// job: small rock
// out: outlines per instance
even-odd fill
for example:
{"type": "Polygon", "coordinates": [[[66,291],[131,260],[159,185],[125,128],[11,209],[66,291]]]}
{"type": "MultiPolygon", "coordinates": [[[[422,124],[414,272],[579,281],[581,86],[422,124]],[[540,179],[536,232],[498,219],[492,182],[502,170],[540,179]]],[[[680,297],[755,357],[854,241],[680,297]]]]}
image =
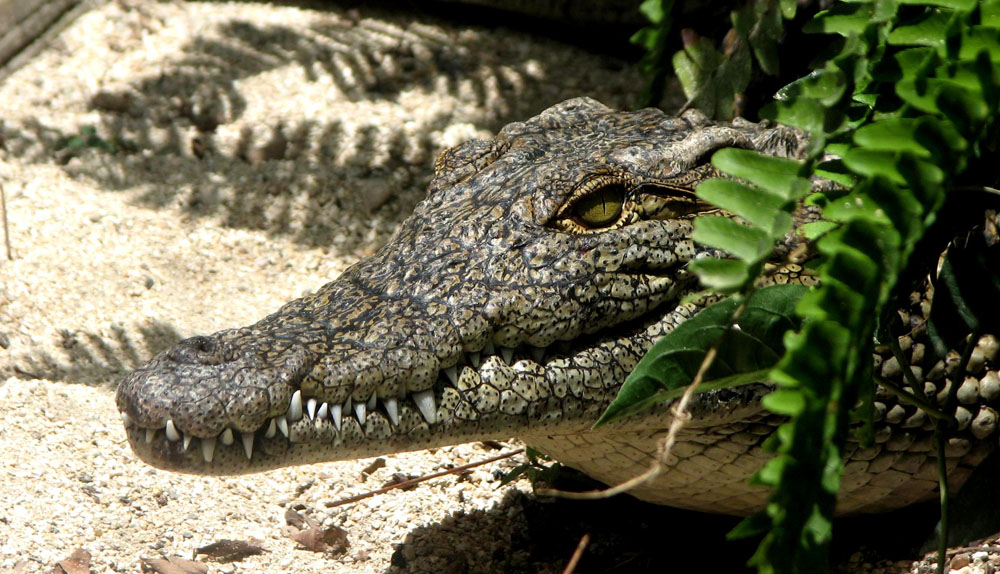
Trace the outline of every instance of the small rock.
{"type": "Polygon", "coordinates": [[[965,567],[970,564],[970,557],[969,553],[961,553],[956,555],[952,558],[948,567],[951,569],[960,569],[965,567]]]}

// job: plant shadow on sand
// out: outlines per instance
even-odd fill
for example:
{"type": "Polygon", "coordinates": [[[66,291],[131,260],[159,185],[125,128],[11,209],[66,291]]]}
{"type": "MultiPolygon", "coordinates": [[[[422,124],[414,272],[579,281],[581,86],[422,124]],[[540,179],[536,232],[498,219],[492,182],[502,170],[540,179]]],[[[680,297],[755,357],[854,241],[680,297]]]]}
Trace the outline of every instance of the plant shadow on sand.
{"type": "Polygon", "coordinates": [[[62,356],[57,356],[44,350],[37,350],[22,357],[10,367],[13,375],[20,378],[70,382],[105,387],[113,390],[124,375],[142,364],[151,357],[171,347],[183,338],[171,324],[154,321],[138,324],[130,331],[119,325],[111,325],[106,332],[99,332],[60,330],[59,334],[62,356]]]}
{"type": "MultiPolygon", "coordinates": [[[[442,131],[459,122],[494,132],[508,122],[522,120],[563,99],[590,94],[618,107],[628,107],[629,80],[622,61],[516,32],[466,28],[430,17],[377,7],[346,9],[323,3],[324,10],[301,26],[256,23],[234,16],[194,34],[176,56],[129,82],[84,95],[84,104],[100,116],[96,125],[81,125],[78,132],[57,128],[40,118],[0,127],[4,148],[27,161],[61,163],[72,176],[94,180],[105,190],[143,189],[134,201],[153,209],[176,205],[193,218],[212,218],[227,226],[259,230],[308,247],[327,247],[338,253],[363,254],[377,248],[409,213],[425,192],[442,131]],[[250,123],[245,117],[253,105],[240,84],[269,78],[268,73],[297,67],[306,84],[330,85],[345,117],[311,117],[306,113],[250,123]],[[581,76],[594,75],[597,84],[620,75],[619,87],[588,86],[586,76],[563,87],[550,79],[553,59],[537,58],[540,51],[564,54],[567,63],[580,59],[581,76]],[[415,93],[436,94],[461,104],[422,110],[418,119],[384,111],[415,93]],[[237,143],[219,141],[219,132],[232,123],[242,123],[237,143]],[[528,42],[540,45],[540,49],[522,49],[528,42]],[[497,42],[516,34],[518,42],[497,42]]],[[[164,24],[152,10],[136,23],[153,33],[164,24]]]]}

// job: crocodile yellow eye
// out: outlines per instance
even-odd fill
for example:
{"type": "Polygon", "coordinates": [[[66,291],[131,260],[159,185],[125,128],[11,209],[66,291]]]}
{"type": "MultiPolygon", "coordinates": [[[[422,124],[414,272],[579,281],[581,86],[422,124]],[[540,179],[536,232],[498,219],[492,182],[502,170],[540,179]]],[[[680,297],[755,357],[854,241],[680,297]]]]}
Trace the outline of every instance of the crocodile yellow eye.
{"type": "Polygon", "coordinates": [[[585,196],[579,199],[572,207],[572,213],[578,224],[591,228],[600,228],[607,227],[617,222],[621,216],[626,194],[626,188],[620,184],[608,184],[595,189],[585,196]]]}

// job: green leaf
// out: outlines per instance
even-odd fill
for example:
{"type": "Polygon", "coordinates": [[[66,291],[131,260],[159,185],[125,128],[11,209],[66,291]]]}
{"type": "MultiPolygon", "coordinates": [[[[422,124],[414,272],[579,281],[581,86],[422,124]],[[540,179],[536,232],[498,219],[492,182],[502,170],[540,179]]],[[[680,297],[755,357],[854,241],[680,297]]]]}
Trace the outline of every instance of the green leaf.
{"type": "Polygon", "coordinates": [[[868,177],[882,176],[899,185],[905,184],[905,180],[895,167],[895,162],[897,154],[891,151],[882,151],[863,148],[854,148],[842,158],[845,165],[856,173],[868,177]]]}
{"type": "Polygon", "coordinates": [[[765,190],[750,186],[731,180],[716,178],[701,183],[695,190],[698,197],[732,213],[767,232],[772,237],[780,237],[790,230],[793,222],[790,214],[783,211],[792,204],[787,200],[765,190]]]}
{"type": "Polygon", "coordinates": [[[834,5],[831,9],[819,12],[816,16],[803,27],[803,31],[810,33],[819,33],[838,34],[844,36],[861,35],[873,18],[874,14],[874,7],[870,4],[851,4],[844,3],[834,5]]]}
{"type": "MultiPolygon", "coordinates": [[[[1000,26],[1000,21],[999,21],[991,27],[985,25],[972,27],[969,31],[969,36],[963,39],[961,49],[959,52],[959,59],[967,61],[974,60],[977,54],[981,51],[986,51],[993,61],[1000,61],[1000,26]]],[[[986,17],[984,14],[983,18],[985,23],[986,17]]]]}
{"type": "Polygon", "coordinates": [[[795,304],[809,288],[801,285],[776,285],[761,289],[750,296],[738,322],[739,329],[729,328],[729,321],[738,304],[737,299],[729,298],[709,306],[680,325],[657,342],[627,378],[616,398],[601,417],[596,426],[633,414],[666,400],[676,398],[693,379],[707,351],[722,337],[716,359],[703,381],[701,391],[765,381],[769,370],[783,353],[783,333],[798,326],[794,313],[795,304]]]}
{"type": "Polygon", "coordinates": [[[662,22],[666,14],[668,14],[670,10],[664,10],[664,2],[661,0],[645,0],[639,5],[639,10],[652,24],[658,24],[662,22]]]}
{"type": "Polygon", "coordinates": [[[691,237],[696,242],[723,250],[745,261],[753,263],[770,253],[773,242],[771,236],[761,229],[741,224],[726,216],[705,215],[697,217],[694,221],[694,230],[691,237]]]}
{"type": "Polygon", "coordinates": [[[984,27],[1000,28],[1000,0],[982,0],[980,5],[981,21],[981,25],[984,27]]]}
{"type": "Polygon", "coordinates": [[[762,117],[809,132],[814,138],[823,137],[827,132],[834,133],[839,130],[844,118],[834,109],[829,109],[819,101],[811,98],[798,98],[790,101],[776,101],[766,105],[760,112],[762,117]],[[831,112],[831,118],[827,117],[828,111],[831,112]],[[829,129],[825,128],[829,125],[829,129]]]}
{"type": "Polygon", "coordinates": [[[970,11],[975,7],[977,0],[896,0],[901,4],[930,5],[943,7],[966,12],[970,11]]]}
{"type": "Polygon", "coordinates": [[[808,222],[802,226],[801,231],[806,238],[810,240],[814,240],[838,227],[838,223],[827,221],[808,222]]]}
{"type": "Polygon", "coordinates": [[[779,61],[778,44],[783,34],[781,13],[776,5],[771,2],[758,2],[753,5],[757,12],[755,25],[751,30],[748,39],[761,69],[765,74],[778,75],[779,71],[779,61]]]}
{"type": "Polygon", "coordinates": [[[796,12],[797,4],[797,0],[779,0],[779,4],[782,15],[784,19],[789,20],[794,19],[796,12]]]}
{"type": "MultiPolygon", "coordinates": [[[[848,169],[844,165],[842,159],[834,159],[822,162],[815,168],[815,175],[829,180],[848,189],[854,186],[857,182],[856,176],[848,169]]],[[[826,146],[829,153],[842,155],[848,151],[835,151],[826,146]]]]}
{"type": "Polygon", "coordinates": [[[742,260],[704,258],[693,261],[688,265],[689,269],[696,273],[704,286],[721,293],[731,293],[741,289],[755,273],[751,275],[751,266],[742,260]]]}
{"type": "Polygon", "coordinates": [[[722,57],[708,38],[697,38],[695,41],[685,46],[683,50],[676,52],[673,57],[673,66],[678,79],[680,81],[686,97],[694,102],[696,107],[703,110],[711,116],[716,107],[716,97],[711,80],[713,71],[719,67],[722,57]]]}
{"type": "Polygon", "coordinates": [[[805,404],[805,400],[801,392],[788,390],[781,390],[779,389],[762,398],[762,404],[771,412],[787,416],[791,416],[799,414],[803,409],[805,404]]]}
{"type": "Polygon", "coordinates": [[[853,139],[856,144],[874,151],[888,152],[909,151],[920,157],[930,157],[932,153],[916,141],[915,134],[917,130],[919,120],[915,118],[891,118],[863,126],[854,133],[853,139]]]}
{"type": "Polygon", "coordinates": [[[815,71],[804,77],[790,83],[780,89],[775,96],[775,100],[786,101],[802,97],[814,99],[823,105],[833,105],[842,98],[847,88],[847,81],[843,71],[835,67],[829,66],[824,69],[815,71]]]}
{"type": "Polygon", "coordinates": [[[945,47],[945,30],[949,27],[950,21],[954,17],[954,13],[938,11],[933,11],[925,14],[912,23],[895,28],[888,37],[888,43],[895,45],[919,45],[928,46],[940,49],[945,47]]]}
{"type": "Polygon", "coordinates": [[[736,148],[723,148],[712,155],[712,164],[726,173],[745,180],[789,201],[802,197],[812,188],[807,180],[799,176],[804,164],[799,161],[766,155],[755,151],[736,148]]]}

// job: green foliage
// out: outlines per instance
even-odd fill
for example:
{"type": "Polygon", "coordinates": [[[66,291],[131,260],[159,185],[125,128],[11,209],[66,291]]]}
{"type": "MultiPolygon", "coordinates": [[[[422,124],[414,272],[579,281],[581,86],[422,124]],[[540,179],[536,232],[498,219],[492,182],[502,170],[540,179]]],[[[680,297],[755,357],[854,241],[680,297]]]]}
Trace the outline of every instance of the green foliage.
{"type": "Polygon", "coordinates": [[[118,147],[114,141],[107,141],[99,136],[95,127],[90,125],[86,125],[81,127],[78,134],[67,138],[58,144],[57,149],[80,150],[87,148],[91,148],[98,149],[113,154],[117,153],[118,147]]]}
{"type": "Polygon", "coordinates": [[[698,390],[702,392],[714,389],[760,382],[784,353],[783,334],[798,327],[800,322],[794,313],[794,307],[807,290],[804,286],[791,284],[766,287],[754,293],[748,299],[735,328],[728,323],[738,304],[737,298],[729,298],[709,306],[696,316],[684,322],[657,342],[636,367],[624,383],[617,397],[602,415],[595,427],[646,409],[657,403],[677,399],[694,377],[707,352],[713,345],[717,345],[719,353],[698,390]]]}
{"type": "Polygon", "coordinates": [[[641,100],[643,107],[655,105],[663,92],[667,77],[670,71],[667,54],[667,47],[672,21],[670,16],[675,0],[644,0],[640,6],[640,10],[650,23],[632,36],[631,42],[644,48],[645,54],[639,64],[640,68],[649,79],[641,96],[641,100]]]}
{"type": "MultiPolygon", "coordinates": [[[[697,326],[704,333],[725,333],[771,257],[773,244],[791,228],[790,210],[809,193],[809,175],[818,173],[846,187],[809,196],[808,203],[822,207],[823,220],[801,230],[814,245],[819,286],[801,297],[795,311],[803,327],[783,339],[786,351],[769,376],[780,388],[765,400],[766,408],[789,417],[772,442],[776,455],[753,479],[774,489],[764,512],[744,522],[733,534],[764,534],[761,544],[751,562],[762,572],[818,572],[826,569],[826,552],[843,463],[840,452],[850,429],[849,409],[861,398],[872,397],[871,356],[875,335],[888,333],[895,301],[911,286],[899,278],[913,275],[917,245],[939,226],[943,206],[949,201],[967,201],[960,190],[985,184],[964,178],[991,171],[983,166],[996,149],[1000,68],[1000,2],[967,0],[900,1],[860,0],[821,11],[805,27],[831,46],[829,57],[817,59],[810,74],[784,87],[762,115],[811,133],[807,160],[789,163],[735,149],[715,154],[714,165],[745,182],[709,181],[698,187],[699,196],[740,217],[747,226],[715,215],[696,219],[695,240],[731,253],[732,260],[700,260],[691,265],[708,288],[740,298],[697,326]]],[[[942,286],[932,305],[934,346],[939,354],[961,341],[981,318],[996,322],[995,300],[1000,291],[995,250],[985,255],[954,253],[942,268],[942,286]]],[[[675,56],[676,70],[691,100],[717,113],[731,101],[726,95],[744,80],[733,51],[720,53],[708,41],[688,42],[683,56],[675,56]]],[[[774,15],[761,14],[753,1],[734,18],[734,31],[748,30],[741,17],[766,30],[765,38],[776,38],[774,15]]],[[[766,41],[749,42],[762,69],[769,70],[773,54],[766,41]]],[[[648,367],[635,377],[656,395],[666,383],[648,367]]],[[[669,354],[657,345],[643,363],[668,360],[669,354]]],[[[921,243],[934,260],[945,245],[921,243]]],[[[651,403],[649,392],[637,394],[636,403],[651,403]]],[[[633,403],[616,407],[629,413],[633,403]]],[[[683,346],[667,348],[676,355],[683,346]]]]}
{"type": "Polygon", "coordinates": [[[674,0],[644,0],[641,10],[652,23],[632,37],[632,41],[646,48],[646,55],[640,65],[650,80],[642,99],[645,105],[653,105],[658,101],[671,67],[680,82],[688,101],[688,106],[697,108],[713,118],[728,119],[740,114],[742,107],[742,95],[751,81],[755,61],[763,73],[776,76],[779,71],[779,56],[778,45],[783,33],[783,19],[795,18],[797,3],[793,0],[749,0],[740,8],[731,12],[730,18],[732,26],[718,49],[714,40],[699,36],[691,29],[682,30],[683,49],[668,57],[667,48],[672,22],[669,15],[674,6],[674,0]]]}
{"type": "Polygon", "coordinates": [[[712,162],[721,169],[748,182],[720,181],[707,182],[698,189],[698,196],[743,218],[748,224],[741,224],[725,216],[704,216],[696,219],[692,238],[700,243],[723,250],[734,255],[733,259],[700,259],[692,262],[689,267],[699,275],[703,285],[715,291],[728,294],[744,290],[761,272],[772,251],[774,243],[791,230],[792,224],[791,212],[797,203],[810,189],[809,181],[799,175],[805,164],[796,161],[761,155],[745,150],[731,148],[717,151],[712,162]]]}
{"type": "Polygon", "coordinates": [[[65,137],[56,143],[55,149],[61,152],[61,156],[64,160],[77,155],[88,149],[98,150],[113,155],[120,152],[129,153],[136,151],[138,147],[136,143],[130,140],[112,137],[108,139],[102,138],[97,132],[97,128],[91,125],[84,125],[79,128],[78,134],[65,137]]]}
{"type": "Polygon", "coordinates": [[[516,466],[501,477],[499,486],[505,486],[523,476],[529,479],[533,487],[537,483],[542,482],[550,484],[556,483],[567,469],[562,465],[529,445],[525,451],[528,462],[516,466]]]}

